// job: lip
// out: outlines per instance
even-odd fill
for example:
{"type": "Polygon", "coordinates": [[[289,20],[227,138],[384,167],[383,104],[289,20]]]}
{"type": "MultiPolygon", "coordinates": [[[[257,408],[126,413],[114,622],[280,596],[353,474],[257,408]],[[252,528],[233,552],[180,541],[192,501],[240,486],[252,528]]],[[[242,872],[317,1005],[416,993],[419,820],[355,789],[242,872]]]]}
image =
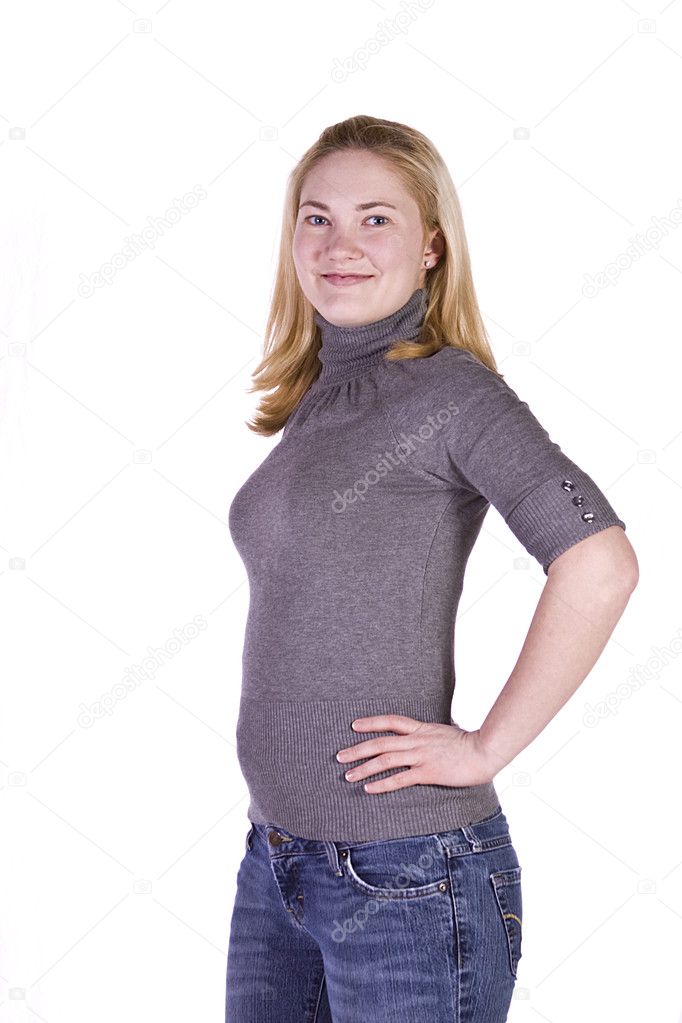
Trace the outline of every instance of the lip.
{"type": "Polygon", "coordinates": [[[323,274],[322,278],[334,287],[349,287],[366,281],[371,279],[371,275],[357,275],[323,274]]]}

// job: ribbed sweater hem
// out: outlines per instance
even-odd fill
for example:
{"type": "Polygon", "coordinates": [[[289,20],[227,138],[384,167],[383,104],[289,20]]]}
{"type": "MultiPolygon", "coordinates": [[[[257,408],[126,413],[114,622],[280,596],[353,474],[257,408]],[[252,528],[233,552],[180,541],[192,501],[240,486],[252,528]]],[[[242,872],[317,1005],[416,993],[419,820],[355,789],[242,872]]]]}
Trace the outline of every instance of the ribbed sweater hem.
{"type": "Polygon", "coordinates": [[[390,736],[390,732],[353,732],[350,722],[359,717],[395,713],[426,721],[453,724],[448,697],[390,697],[379,700],[270,701],[242,696],[237,731],[238,760],[251,794],[246,816],[254,823],[271,824],[301,838],[322,841],[369,841],[443,832],[475,822],[493,813],[500,804],[493,782],[473,786],[415,785],[384,793],[366,793],[363,784],[393,775],[406,767],[379,772],[356,783],[345,780],[345,772],[368,758],[343,764],[336,760],[337,751],[372,738],[390,736]]]}

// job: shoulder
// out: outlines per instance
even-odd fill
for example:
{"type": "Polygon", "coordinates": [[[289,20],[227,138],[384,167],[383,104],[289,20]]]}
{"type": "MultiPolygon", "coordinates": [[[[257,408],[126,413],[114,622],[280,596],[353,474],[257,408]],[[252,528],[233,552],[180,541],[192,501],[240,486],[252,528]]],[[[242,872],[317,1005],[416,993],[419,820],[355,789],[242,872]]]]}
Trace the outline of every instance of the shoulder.
{"type": "Polygon", "coordinates": [[[482,362],[477,356],[467,349],[450,345],[446,345],[432,355],[422,358],[411,358],[384,362],[387,369],[393,372],[396,378],[395,383],[399,385],[401,376],[405,378],[405,382],[437,383],[441,379],[469,381],[503,381],[501,376],[482,362]]]}
{"type": "Polygon", "coordinates": [[[469,406],[480,403],[487,404],[519,399],[516,393],[497,372],[491,369],[469,350],[450,345],[446,345],[431,356],[385,362],[382,383],[388,400],[408,409],[413,405],[418,409],[439,400],[455,401],[458,405],[469,406]]]}

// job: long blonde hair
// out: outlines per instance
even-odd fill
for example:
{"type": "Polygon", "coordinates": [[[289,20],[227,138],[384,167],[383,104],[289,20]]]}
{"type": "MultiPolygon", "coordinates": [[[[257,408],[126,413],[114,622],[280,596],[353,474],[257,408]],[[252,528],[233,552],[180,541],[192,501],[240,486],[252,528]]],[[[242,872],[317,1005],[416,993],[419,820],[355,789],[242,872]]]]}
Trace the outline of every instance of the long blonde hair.
{"type": "Polygon", "coordinates": [[[418,205],[425,237],[437,227],[445,238],[444,254],[426,276],[427,307],[420,337],[416,341],[398,340],[385,357],[390,360],[428,357],[447,345],[467,349],[500,376],[477,303],[460,203],[449,170],[431,141],[419,131],[400,123],[364,115],[358,115],[327,127],[290,172],[286,190],[278,262],[264,344],[264,356],[253,374],[253,383],[248,392],[265,391],[252,422],[246,422],[250,430],[266,437],[278,433],[322,369],[317,354],[321,346],[320,330],[314,321],[314,306],[305,296],[297,276],[292,251],[302,187],[306,174],[323,158],[336,151],[368,150],[388,161],[418,205]]]}

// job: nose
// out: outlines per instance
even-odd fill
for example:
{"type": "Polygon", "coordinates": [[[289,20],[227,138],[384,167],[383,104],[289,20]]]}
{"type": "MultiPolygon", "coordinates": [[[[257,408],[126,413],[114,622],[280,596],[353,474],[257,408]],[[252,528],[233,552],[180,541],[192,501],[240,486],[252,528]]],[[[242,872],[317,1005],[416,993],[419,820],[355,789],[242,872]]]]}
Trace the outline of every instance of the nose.
{"type": "Polygon", "coordinates": [[[352,230],[345,230],[336,226],[332,231],[327,248],[327,254],[329,261],[337,264],[346,258],[357,259],[362,256],[362,249],[354,235],[352,230]]]}

